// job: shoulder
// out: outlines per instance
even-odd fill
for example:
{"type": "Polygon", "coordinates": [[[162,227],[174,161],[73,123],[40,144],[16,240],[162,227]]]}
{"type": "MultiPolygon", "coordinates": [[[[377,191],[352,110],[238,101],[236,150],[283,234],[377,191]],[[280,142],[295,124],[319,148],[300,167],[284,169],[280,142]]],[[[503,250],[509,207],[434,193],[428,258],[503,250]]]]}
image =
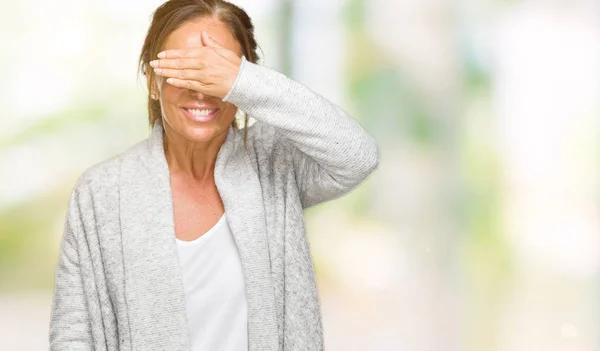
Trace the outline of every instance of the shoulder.
{"type": "Polygon", "coordinates": [[[74,194],[103,192],[113,190],[117,191],[119,178],[121,170],[121,165],[125,159],[140,154],[146,148],[147,138],[133,145],[123,152],[91,165],[82,172],[78,178],[73,189],[74,194]]]}
{"type": "MultiPolygon", "coordinates": [[[[293,146],[285,137],[282,130],[269,124],[258,121],[249,127],[248,134],[247,147],[250,160],[258,175],[262,178],[273,180],[276,179],[283,179],[278,176],[273,178],[276,175],[286,175],[294,172],[293,161],[293,146]]],[[[243,138],[243,129],[242,131],[242,140],[243,138]]]]}
{"type": "MultiPolygon", "coordinates": [[[[276,156],[282,153],[286,153],[288,148],[288,143],[285,142],[281,130],[269,124],[260,121],[256,121],[252,125],[248,127],[248,142],[253,148],[257,154],[261,154],[264,156],[276,156]]],[[[240,131],[243,139],[243,128],[240,131]]]]}
{"type": "MultiPolygon", "coordinates": [[[[254,142],[262,144],[269,143],[273,141],[277,134],[276,128],[270,125],[260,121],[257,120],[248,127],[248,138],[254,142]]],[[[243,137],[243,128],[238,131],[243,137]]]]}

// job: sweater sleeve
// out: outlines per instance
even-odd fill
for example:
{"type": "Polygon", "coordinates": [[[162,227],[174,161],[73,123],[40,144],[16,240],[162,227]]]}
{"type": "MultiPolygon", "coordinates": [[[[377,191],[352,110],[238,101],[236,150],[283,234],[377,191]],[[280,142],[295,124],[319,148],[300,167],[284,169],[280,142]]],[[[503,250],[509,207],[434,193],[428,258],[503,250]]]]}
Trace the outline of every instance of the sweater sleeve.
{"type": "Polygon", "coordinates": [[[343,196],[365,181],[370,174],[379,167],[380,149],[376,140],[355,120],[339,107],[313,91],[279,72],[250,62],[243,58],[239,73],[233,86],[223,100],[233,104],[253,118],[276,127],[280,135],[277,142],[285,143],[296,175],[296,180],[303,209],[343,196]]]}
{"type": "Polygon", "coordinates": [[[80,268],[78,243],[82,238],[82,226],[78,212],[78,207],[75,195],[77,191],[73,191],[68,208],[64,231],[60,246],[58,263],[55,274],[55,287],[51,310],[49,336],[50,351],[69,350],[93,350],[93,342],[88,311],[86,303],[82,275],[80,268]]]}

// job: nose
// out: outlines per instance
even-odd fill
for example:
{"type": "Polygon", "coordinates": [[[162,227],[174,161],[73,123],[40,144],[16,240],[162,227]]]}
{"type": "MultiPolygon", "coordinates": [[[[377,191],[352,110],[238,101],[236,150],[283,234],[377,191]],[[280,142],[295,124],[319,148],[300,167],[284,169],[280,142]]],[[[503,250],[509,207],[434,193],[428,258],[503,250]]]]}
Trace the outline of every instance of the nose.
{"type": "Polygon", "coordinates": [[[197,99],[201,101],[202,100],[205,98],[205,95],[202,93],[198,91],[190,89],[188,89],[191,95],[197,99]]]}

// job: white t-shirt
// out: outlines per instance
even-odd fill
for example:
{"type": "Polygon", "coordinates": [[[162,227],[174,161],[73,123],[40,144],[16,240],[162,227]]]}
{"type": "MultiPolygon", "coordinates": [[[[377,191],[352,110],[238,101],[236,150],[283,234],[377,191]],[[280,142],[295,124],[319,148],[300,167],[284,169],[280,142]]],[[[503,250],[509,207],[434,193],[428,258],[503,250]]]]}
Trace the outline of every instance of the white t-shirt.
{"type": "Polygon", "coordinates": [[[191,241],[183,241],[176,238],[183,279],[188,319],[188,325],[191,335],[193,351],[248,351],[247,306],[244,284],[244,279],[241,262],[238,251],[224,213],[220,220],[207,232],[195,240],[191,241]]]}

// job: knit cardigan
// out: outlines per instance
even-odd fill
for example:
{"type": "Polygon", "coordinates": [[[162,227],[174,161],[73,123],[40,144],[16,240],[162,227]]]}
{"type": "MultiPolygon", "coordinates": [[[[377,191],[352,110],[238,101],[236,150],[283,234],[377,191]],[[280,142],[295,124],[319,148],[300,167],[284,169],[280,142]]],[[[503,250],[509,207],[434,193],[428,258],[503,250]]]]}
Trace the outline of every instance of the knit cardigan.
{"type": "MultiPolygon", "coordinates": [[[[380,151],[378,143],[352,118],[340,108],[301,84],[274,70],[243,59],[233,87],[222,100],[233,104],[257,120],[248,130],[246,153],[244,149],[243,131],[230,126],[215,163],[214,176],[242,262],[248,307],[249,351],[294,350],[324,350],[322,318],[312,258],[305,228],[303,209],[343,196],[365,181],[379,165],[380,151]]],[[[170,175],[163,148],[163,125],[159,122],[153,126],[150,136],[120,154],[89,167],[77,180],[69,201],[56,270],[49,331],[50,350],[136,350],[190,351],[191,347],[185,305],[185,298],[175,236],[170,175]]]]}

